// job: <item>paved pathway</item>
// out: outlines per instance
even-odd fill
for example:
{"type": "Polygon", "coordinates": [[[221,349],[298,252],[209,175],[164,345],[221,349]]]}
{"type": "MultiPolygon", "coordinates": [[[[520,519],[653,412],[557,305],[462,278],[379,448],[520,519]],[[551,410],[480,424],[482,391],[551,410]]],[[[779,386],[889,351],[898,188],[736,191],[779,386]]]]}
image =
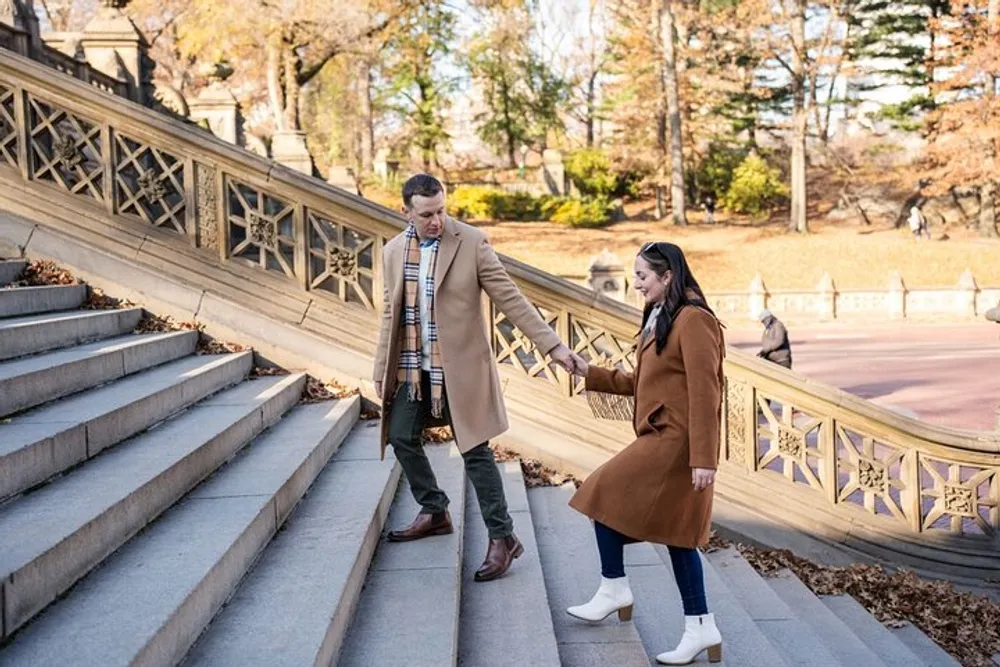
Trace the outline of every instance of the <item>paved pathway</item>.
{"type": "MultiPolygon", "coordinates": [[[[795,371],[886,406],[896,406],[914,411],[926,422],[962,428],[992,430],[997,427],[997,409],[1000,404],[1000,326],[985,322],[952,326],[938,325],[849,325],[839,324],[790,327],[795,371]]],[[[753,352],[759,347],[760,330],[740,328],[727,331],[727,339],[730,345],[753,352]]]]}

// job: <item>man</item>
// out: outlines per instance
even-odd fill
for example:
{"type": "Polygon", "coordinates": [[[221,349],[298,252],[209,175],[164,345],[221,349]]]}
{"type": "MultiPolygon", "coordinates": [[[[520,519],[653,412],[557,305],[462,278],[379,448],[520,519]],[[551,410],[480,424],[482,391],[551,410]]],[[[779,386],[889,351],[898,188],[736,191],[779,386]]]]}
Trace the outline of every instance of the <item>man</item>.
{"type": "Polygon", "coordinates": [[[769,311],[765,309],[758,314],[758,319],[764,327],[761,350],[758,352],[757,356],[789,369],[792,367],[792,361],[791,348],[786,327],[769,311]]]}
{"type": "Polygon", "coordinates": [[[912,233],[918,242],[923,235],[930,241],[931,237],[929,226],[925,216],[917,206],[913,206],[910,210],[909,225],[912,233]]]}
{"type": "Polygon", "coordinates": [[[432,176],[420,173],[407,180],[402,189],[403,209],[410,226],[385,245],[383,256],[385,298],[374,370],[375,390],[383,401],[381,452],[391,443],[421,511],[409,527],[391,532],[388,537],[393,543],[452,533],[448,496],[439,488],[421,442],[421,431],[430,423],[450,422],[490,536],[485,561],[475,575],[475,581],[488,581],[503,575],[524,549],[513,530],[500,475],[487,442],[508,429],[496,365],[484,325],[481,303],[482,291],[538,349],[568,370],[574,369],[573,355],[524,297],[507,274],[483,232],[445,215],[446,196],[442,184],[432,176]]]}

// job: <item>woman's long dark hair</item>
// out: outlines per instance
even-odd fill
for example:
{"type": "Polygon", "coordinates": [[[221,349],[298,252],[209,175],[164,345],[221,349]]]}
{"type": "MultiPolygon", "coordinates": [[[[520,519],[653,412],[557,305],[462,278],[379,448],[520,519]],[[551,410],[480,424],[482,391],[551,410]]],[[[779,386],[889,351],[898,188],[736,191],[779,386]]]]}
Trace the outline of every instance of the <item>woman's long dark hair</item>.
{"type": "MultiPolygon", "coordinates": [[[[677,314],[685,305],[692,305],[703,309],[715,316],[714,312],[709,306],[703,292],[689,267],[683,252],[679,246],[668,242],[650,242],[643,246],[638,255],[644,259],[656,275],[661,277],[669,270],[672,274],[672,278],[668,286],[662,309],[654,326],[654,331],[657,355],[665,347],[667,339],[677,314]]],[[[644,329],[655,305],[647,303],[644,309],[640,332],[644,329]]]]}

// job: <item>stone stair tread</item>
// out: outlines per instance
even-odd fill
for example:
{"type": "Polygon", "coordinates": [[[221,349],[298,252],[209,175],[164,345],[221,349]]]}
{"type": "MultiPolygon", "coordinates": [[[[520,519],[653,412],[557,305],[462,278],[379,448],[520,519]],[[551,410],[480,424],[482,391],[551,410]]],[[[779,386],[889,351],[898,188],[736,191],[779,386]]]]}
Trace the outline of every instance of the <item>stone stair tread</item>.
{"type": "Polygon", "coordinates": [[[600,568],[592,524],[589,519],[568,506],[568,501],[575,491],[570,483],[561,487],[543,487],[531,489],[528,494],[556,639],[562,664],[568,667],[607,665],[619,667],[648,667],[651,658],[647,655],[634,622],[620,623],[615,615],[598,624],[590,624],[570,616],[564,611],[567,607],[585,602],[597,588],[600,578],[600,568]]]}
{"type": "Polygon", "coordinates": [[[518,667],[524,665],[535,667],[559,667],[560,663],[530,509],[520,463],[514,461],[499,464],[508,503],[508,509],[514,521],[515,533],[523,543],[525,551],[501,580],[476,584],[472,578],[484,559],[488,542],[488,534],[471,483],[467,488],[464,546],[463,579],[459,636],[459,663],[464,667],[518,667]]]}
{"type": "Polygon", "coordinates": [[[880,657],[887,667],[912,667],[919,664],[918,658],[904,643],[850,595],[823,596],[819,599],[867,646],[880,657]]]}
{"type": "Polygon", "coordinates": [[[845,665],[862,665],[874,667],[888,667],[884,661],[869,647],[793,573],[787,569],[766,580],[768,584],[799,618],[809,625],[825,645],[832,655],[845,665]]]}
{"type": "Polygon", "coordinates": [[[0,288],[0,317],[12,317],[24,315],[77,309],[87,300],[87,285],[55,285],[53,286],[15,287],[0,288]]]}
{"type": "MultiPolygon", "coordinates": [[[[463,459],[454,443],[426,447],[440,487],[448,494],[454,533],[405,543],[380,542],[340,655],[338,667],[402,664],[403,659],[408,667],[437,667],[456,664],[458,645],[458,623],[462,581],[462,551],[466,478],[463,459]]],[[[393,529],[405,526],[415,517],[419,509],[405,481],[400,486],[388,516],[387,527],[393,529]]]]}
{"type": "Polygon", "coordinates": [[[138,308],[109,310],[84,310],[39,314],[0,320],[0,360],[22,356],[127,334],[138,325],[142,317],[142,309],[138,308]]]}
{"type": "Polygon", "coordinates": [[[895,636],[917,656],[918,660],[917,664],[923,667],[961,667],[959,662],[914,625],[908,623],[902,627],[889,630],[895,636]]]}
{"type": "Polygon", "coordinates": [[[135,664],[176,665],[230,594],[357,419],[361,401],[356,397],[333,403],[298,406],[183,499],[76,585],[69,595],[47,609],[0,651],[0,661],[7,667],[67,663],[80,666],[111,667],[135,664]]]}
{"type": "Polygon", "coordinates": [[[201,404],[72,471],[54,483],[12,500],[0,508],[0,584],[3,588],[3,623],[5,637],[54,599],[208,475],[298,400],[305,376],[274,376],[251,381],[201,404]],[[238,403],[233,395],[253,391],[254,397],[238,403]]]}
{"type": "Polygon", "coordinates": [[[164,333],[129,335],[0,363],[0,416],[8,415],[153,367],[194,353],[198,338],[196,330],[164,333]]]}
{"type": "Polygon", "coordinates": [[[767,638],[783,654],[788,667],[840,667],[841,663],[832,655],[823,642],[807,624],[800,619],[738,552],[735,548],[729,547],[711,553],[706,556],[726,585],[731,594],[739,601],[767,638]]]}
{"type": "Polygon", "coordinates": [[[8,285],[19,278],[27,266],[27,260],[11,259],[6,260],[0,260],[0,287],[8,285]]]}
{"type": "Polygon", "coordinates": [[[393,459],[379,461],[377,422],[359,422],[332,459],[250,573],[186,658],[185,666],[228,667],[296,667],[300,665],[334,664],[362,589],[368,569],[400,477],[400,469],[393,459]]]}
{"type": "Polygon", "coordinates": [[[229,355],[190,356],[17,415],[0,428],[0,499],[15,494],[97,454],[107,447],[138,433],[210,394],[241,380],[252,368],[252,352],[243,352],[229,355]]]}

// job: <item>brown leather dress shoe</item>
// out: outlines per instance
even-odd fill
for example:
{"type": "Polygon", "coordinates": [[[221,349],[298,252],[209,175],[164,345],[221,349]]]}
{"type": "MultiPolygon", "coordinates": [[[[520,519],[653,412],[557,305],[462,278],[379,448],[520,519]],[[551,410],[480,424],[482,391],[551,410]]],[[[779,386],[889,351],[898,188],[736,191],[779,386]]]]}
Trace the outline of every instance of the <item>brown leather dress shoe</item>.
{"type": "Polygon", "coordinates": [[[400,530],[391,531],[388,535],[389,542],[402,542],[416,540],[431,536],[453,534],[453,528],[449,512],[445,512],[433,514],[425,513],[419,513],[413,522],[408,526],[400,530]]]}
{"type": "Polygon", "coordinates": [[[514,559],[520,557],[524,551],[523,545],[516,536],[512,535],[504,538],[496,539],[490,539],[486,557],[481,567],[475,573],[474,580],[479,582],[493,580],[503,575],[510,567],[514,559]]]}

